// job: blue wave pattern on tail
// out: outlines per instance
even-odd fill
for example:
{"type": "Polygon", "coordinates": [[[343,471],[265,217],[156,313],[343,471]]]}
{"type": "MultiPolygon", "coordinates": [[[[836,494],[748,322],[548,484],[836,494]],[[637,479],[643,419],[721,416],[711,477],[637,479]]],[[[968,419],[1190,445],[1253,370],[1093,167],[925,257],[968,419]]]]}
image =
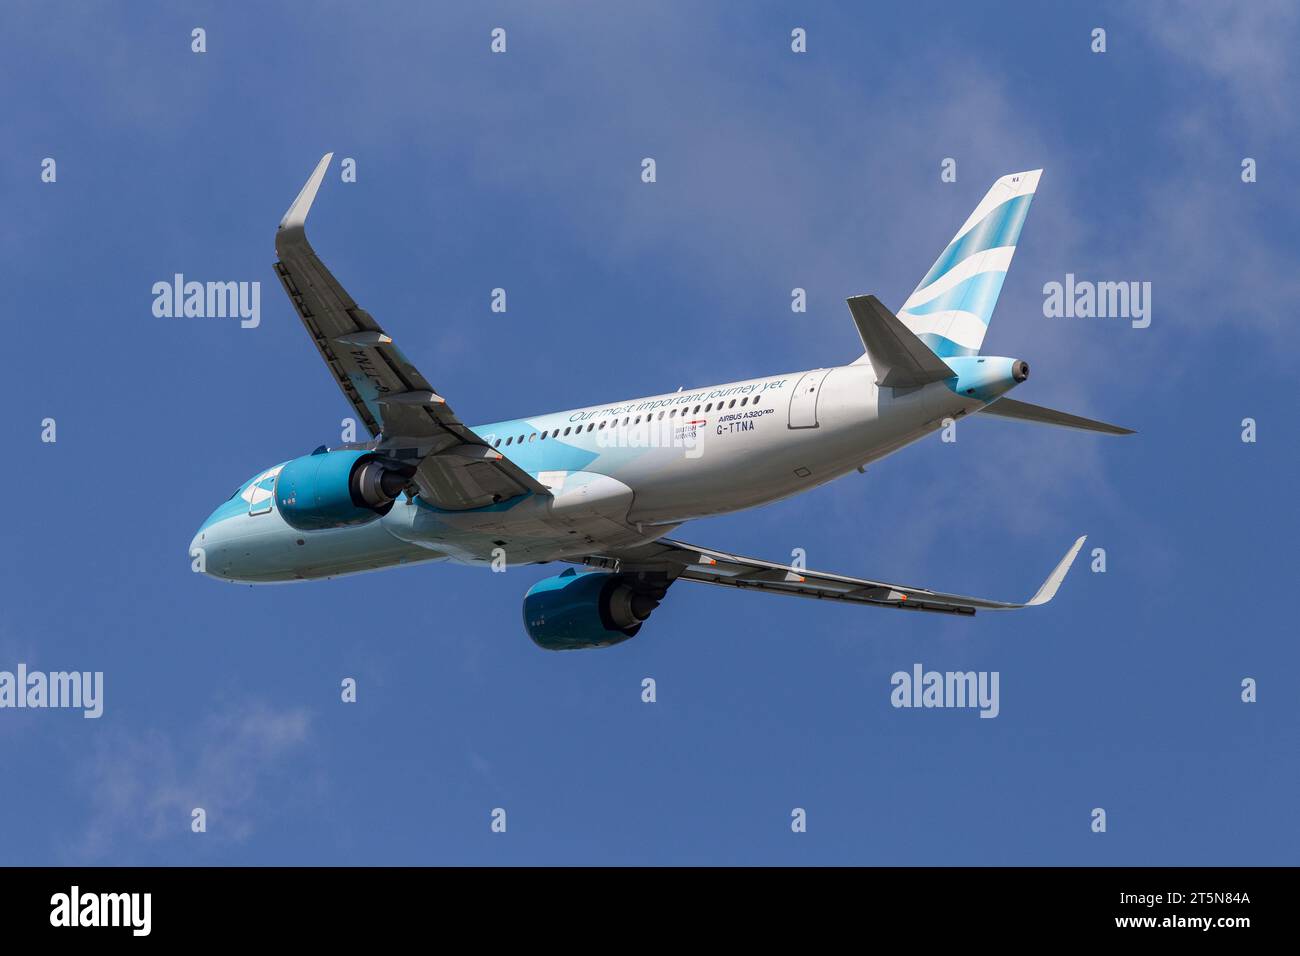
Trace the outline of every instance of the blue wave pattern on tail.
{"type": "Polygon", "coordinates": [[[1042,171],[1034,170],[1002,176],[994,185],[942,253],[898,313],[899,319],[940,357],[978,355],[1042,171]]]}

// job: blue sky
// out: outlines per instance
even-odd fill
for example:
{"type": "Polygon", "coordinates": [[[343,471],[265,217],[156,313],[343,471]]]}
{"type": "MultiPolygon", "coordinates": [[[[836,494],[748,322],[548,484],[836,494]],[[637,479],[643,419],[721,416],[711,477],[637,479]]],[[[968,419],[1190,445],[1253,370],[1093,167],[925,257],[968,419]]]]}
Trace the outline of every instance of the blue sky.
{"type": "Polygon", "coordinates": [[[920,2],[868,11],[855,4],[468,4],[413,12],[398,4],[9,4],[0,31],[0,75],[12,93],[0,115],[11,382],[0,431],[12,453],[0,479],[11,507],[0,557],[0,668],[104,670],[105,715],[0,710],[0,863],[246,864],[441,863],[1295,864],[1299,655],[1289,599],[1297,534],[1294,374],[1300,13],[1286,4],[1000,5],[994,11],[920,2]],[[357,159],[357,183],[328,179],[311,217],[319,254],[468,422],[495,420],[851,360],[860,350],[843,298],[872,291],[896,309],[994,179],[1012,170],[1046,169],[983,351],[1027,358],[1034,374],[1016,397],[1134,426],[1139,435],[1117,440],[993,419],[962,422],[956,444],[927,440],[868,470],[786,503],[683,527],[679,538],[776,560],[805,548],[810,566],[1016,600],[1028,594],[1079,532],[1108,554],[1104,575],[1080,562],[1050,608],[962,621],[678,586],[637,639],[604,652],[544,654],[522,632],[519,601],[546,569],[409,568],[315,585],[232,588],[190,573],[186,544],[206,514],[255,471],[336,440],[347,411],[271,272],[274,226],[323,152],[357,159]],[[913,665],[1001,672],[1001,715],[892,709],[889,676],[913,665]],[[178,272],[202,280],[261,280],[263,324],[153,317],[151,285],[178,272]],[[1152,323],[1042,317],[1044,282],[1079,279],[1152,282],[1152,323]],[[491,28],[507,29],[508,53],[489,53],[491,28]],[[189,832],[193,806],[208,809],[208,833],[189,832]],[[358,704],[338,701],[346,676],[359,681],[358,704]],[[789,311],[793,287],[808,289],[808,313],[789,311]],[[808,54],[790,52],[792,28],[808,30],[808,54]],[[791,808],[807,809],[808,833],[790,832],[791,808]],[[1090,833],[1091,808],[1107,809],[1108,832],[1090,833]],[[644,156],[657,159],[658,183],[639,182],[644,156]],[[1240,702],[1242,678],[1258,680],[1259,702],[1240,702]],[[206,28],[208,53],[189,52],[193,27],[206,28]],[[496,286],[508,289],[508,313],[488,310],[496,286]],[[488,831],[493,807],[509,814],[505,835],[488,831]],[[644,676],[658,681],[658,703],[640,702],[644,676]],[[57,419],[57,444],[39,441],[43,418],[57,419]],[[57,159],[57,183],[40,182],[42,158],[57,159]],[[1258,442],[1240,441],[1242,418],[1258,420],[1258,442]],[[1258,183],[1241,182],[1242,158],[1258,161],[1258,183]],[[939,181],[944,157],[957,159],[957,183],[939,181]],[[1107,29],[1107,53],[1089,52],[1096,26],[1107,29]]]}

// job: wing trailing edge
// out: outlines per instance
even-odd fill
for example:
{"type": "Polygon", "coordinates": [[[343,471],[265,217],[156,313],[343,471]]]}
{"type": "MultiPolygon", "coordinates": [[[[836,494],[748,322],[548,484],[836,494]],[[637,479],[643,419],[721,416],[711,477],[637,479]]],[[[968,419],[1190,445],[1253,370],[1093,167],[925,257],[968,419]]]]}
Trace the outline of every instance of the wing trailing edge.
{"type": "Polygon", "coordinates": [[[788,566],[668,539],[578,558],[584,564],[614,572],[664,574],[668,582],[683,580],[735,588],[864,605],[970,616],[981,610],[1011,610],[1046,604],[1053,599],[1087,538],[1080,535],[1031,598],[1022,603],[1002,602],[983,598],[945,593],[929,589],[788,566]]]}

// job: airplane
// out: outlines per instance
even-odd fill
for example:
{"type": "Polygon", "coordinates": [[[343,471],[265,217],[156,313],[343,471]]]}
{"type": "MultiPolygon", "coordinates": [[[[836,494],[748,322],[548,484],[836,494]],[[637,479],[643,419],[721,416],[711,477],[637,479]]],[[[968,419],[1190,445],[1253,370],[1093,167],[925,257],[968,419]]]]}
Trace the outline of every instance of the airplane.
{"type": "Polygon", "coordinates": [[[1112,434],[1132,434],[1131,430],[1011,399],[1006,394],[1028,378],[1025,360],[979,353],[1042,170],[1008,174],[995,182],[896,314],[870,294],[846,300],[865,351],[848,364],[774,375],[468,427],[370,314],[358,305],[316,255],[304,227],[333,155],[323,157],[277,228],[275,271],[320,355],[371,438],[316,450],[257,473],[211,513],[190,542],[194,569],[226,581],[257,584],[315,580],[423,562],[445,561],[496,567],[562,562],[571,566],[530,586],[523,600],[524,629],[537,646],[551,651],[606,647],[634,637],[676,582],[686,581],[877,607],[962,615],[1043,605],[1053,599],[1087,536],[1079,537],[1030,599],[1010,603],[790,566],[683,542],[667,536],[689,519],[740,511],[799,494],[868,465],[967,415],[979,414],[1112,434]]]}

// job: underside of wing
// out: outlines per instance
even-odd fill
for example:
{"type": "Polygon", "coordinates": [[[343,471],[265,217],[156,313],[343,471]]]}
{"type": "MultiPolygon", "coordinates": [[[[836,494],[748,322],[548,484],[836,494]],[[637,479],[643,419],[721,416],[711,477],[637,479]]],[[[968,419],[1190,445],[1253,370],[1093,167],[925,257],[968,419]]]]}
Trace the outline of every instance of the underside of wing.
{"type": "Polygon", "coordinates": [[[333,154],[324,156],[281,222],[276,235],[276,272],[316,348],[359,418],[375,440],[370,446],[394,459],[418,465],[413,479],[423,497],[435,506],[456,510],[479,507],[522,494],[550,492],[538,481],[488,445],[458,419],[454,412],[367,311],[362,310],[317,256],[306,237],[305,222],[333,154]]]}
{"type": "Polygon", "coordinates": [[[1004,602],[782,565],[667,539],[619,551],[588,556],[583,563],[596,567],[627,573],[664,574],[670,581],[685,580],[749,590],[867,605],[953,614],[972,615],[978,610],[1008,610],[1044,604],[1052,599],[1087,537],[1079,537],[1031,599],[1018,603],[1004,602]]]}

